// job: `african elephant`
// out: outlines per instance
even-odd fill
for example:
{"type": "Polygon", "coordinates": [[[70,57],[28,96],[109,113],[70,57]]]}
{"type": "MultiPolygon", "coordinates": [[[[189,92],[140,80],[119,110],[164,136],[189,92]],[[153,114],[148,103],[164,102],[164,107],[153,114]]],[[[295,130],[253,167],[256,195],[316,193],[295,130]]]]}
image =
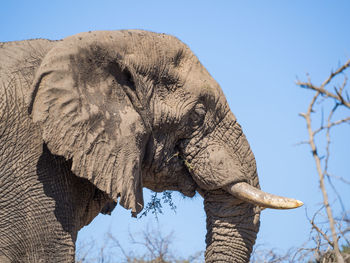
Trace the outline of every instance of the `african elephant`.
{"type": "Polygon", "coordinates": [[[197,191],[204,199],[204,205],[207,216],[206,262],[245,262],[249,260],[259,226],[259,211],[265,207],[287,209],[303,205],[300,201],[276,196],[262,192],[259,188],[255,159],[241,128],[229,107],[222,90],[186,45],[173,36],[137,30],[123,31],[100,31],[77,34],[59,41],[40,39],[16,42],[0,43],[1,78],[0,125],[0,262],[74,262],[76,233],[99,213],[111,213],[117,202],[135,216],[143,209],[143,186],[155,191],[176,190],[191,198],[197,191]]]}

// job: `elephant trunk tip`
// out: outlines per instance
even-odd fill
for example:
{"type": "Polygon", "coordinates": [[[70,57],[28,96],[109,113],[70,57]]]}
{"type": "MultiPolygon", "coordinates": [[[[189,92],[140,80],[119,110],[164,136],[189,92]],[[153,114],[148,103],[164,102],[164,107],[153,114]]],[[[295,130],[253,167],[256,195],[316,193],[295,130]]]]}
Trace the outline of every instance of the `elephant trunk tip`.
{"type": "Polygon", "coordinates": [[[284,209],[292,209],[297,208],[303,205],[303,202],[295,199],[283,197],[264,192],[244,182],[240,182],[226,187],[226,191],[240,200],[244,201],[260,206],[261,208],[284,209]]]}

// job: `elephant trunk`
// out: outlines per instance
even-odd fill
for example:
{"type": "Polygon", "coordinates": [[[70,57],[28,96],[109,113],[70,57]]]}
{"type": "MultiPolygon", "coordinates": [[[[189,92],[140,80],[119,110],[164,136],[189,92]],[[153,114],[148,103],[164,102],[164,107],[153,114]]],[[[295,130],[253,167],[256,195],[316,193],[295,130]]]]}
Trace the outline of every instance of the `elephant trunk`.
{"type": "MultiPolygon", "coordinates": [[[[232,123],[229,119],[227,126],[229,127],[222,137],[223,142],[219,147],[215,148],[211,146],[207,147],[209,163],[212,173],[216,178],[215,183],[220,182],[220,188],[207,189],[204,195],[204,206],[207,217],[206,253],[205,254],[206,263],[217,262],[248,262],[254,245],[259,228],[260,208],[256,205],[236,197],[226,189],[228,186],[243,182],[254,187],[259,189],[259,183],[254,155],[251,150],[248,142],[242,132],[240,125],[236,122],[232,123]],[[217,178],[226,178],[220,180],[217,178]]],[[[223,131],[218,130],[218,134],[223,131]]]]}
{"type": "Polygon", "coordinates": [[[215,192],[206,193],[204,200],[204,205],[207,217],[207,227],[206,244],[207,246],[205,256],[206,263],[219,262],[249,262],[249,260],[259,227],[259,209],[254,205],[247,203],[243,203],[237,204],[238,200],[232,200],[232,197],[224,193],[219,193],[215,192]]]}

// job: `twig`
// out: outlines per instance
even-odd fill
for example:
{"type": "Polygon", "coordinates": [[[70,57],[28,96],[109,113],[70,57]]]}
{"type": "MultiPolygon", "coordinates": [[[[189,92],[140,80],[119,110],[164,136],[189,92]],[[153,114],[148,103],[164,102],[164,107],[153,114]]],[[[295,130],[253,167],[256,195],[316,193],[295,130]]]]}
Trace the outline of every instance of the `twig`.
{"type": "MultiPolygon", "coordinates": [[[[341,124],[348,122],[350,122],[350,117],[349,117],[333,122],[329,123],[325,126],[322,126],[318,128],[318,129],[314,131],[314,134],[316,134],[324,130],[324,129],[328,129],[341,124]]],[[[303,143],[305,143],[304,141],[303,143]]]]}
{"type": "Polygon", "coordinates": [[[337,70],[333,73],[331,73],[327,80],[324,81],[321,85],[321,87],[324,87],[329,84],[332,79],[337,75],[341,73],[350,66],[350,58],[348,61],[337,70]]]}
{"type": "Polygon", "coordinates": [[[334,99],[341,103],[343,105],[350,109],[350,104],[349,97],[347,94],[347,98],[344,98],[342,94],[347,82],[347,78],[345,77],[342,85],[340,89],[339,90],[335,89],[335,93],[329,92],[331,91],[326,90],[326,85],[328,85],[334,77],[340,74],[349,67],[350,67],[350,60],[347,61],[347,62],[333,73],[331,73],[329,77],[318,87],[316,86],[311,83],[310,79],[308,79],[308,82],[303,82],[297,81],[297,85],[303,88],[309,89],[313,90],[317,92],[317,95],[321,94],[334,99]]]}
{"type": "Polygon", "coordinates": [[[311,224],[314,229],[323,236],[323,237],[329,244],[334,250],[334,244],[323,231],[319,228],[318,227],[313,221],[310,221],[311,224]]]}
{"type": "Polygon", "coordinates": [[[342,177],[338,176],[328,173],[327,172],[327,177],[331,177],[343,182],[343,183],[348,184],[350,185],[350,181],[347,180],[342,177]]]}

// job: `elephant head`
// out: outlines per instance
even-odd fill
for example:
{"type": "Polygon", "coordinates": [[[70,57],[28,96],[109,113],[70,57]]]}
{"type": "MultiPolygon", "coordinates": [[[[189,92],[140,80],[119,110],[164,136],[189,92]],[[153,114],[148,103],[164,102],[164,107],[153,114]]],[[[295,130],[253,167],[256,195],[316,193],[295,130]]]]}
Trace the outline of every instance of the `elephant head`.
{"type": "Polygon", "coordinates": [[[52,154],[63,156],[72,162],[71,170],[77,176],[88,180],[136,216],[143,208],[142,188],[147,187],[155,191],[176,190],[193,197],[196,191],[202,194],[207,215],[206,262],[247,262],[258,231],[260,207],[282,208],[292,208],[300,206],[301,202],[264,193],[259,188],[256,165],[254,156],[238,122],[230,110],[222,90],[186,45],[172,36],[136,30],[126,31],[107,31],[83,33],[64,39],[48,52],[37,72],[30,98],[29,111],[34,122],[39,123],[44,141],[52,154]]]}

